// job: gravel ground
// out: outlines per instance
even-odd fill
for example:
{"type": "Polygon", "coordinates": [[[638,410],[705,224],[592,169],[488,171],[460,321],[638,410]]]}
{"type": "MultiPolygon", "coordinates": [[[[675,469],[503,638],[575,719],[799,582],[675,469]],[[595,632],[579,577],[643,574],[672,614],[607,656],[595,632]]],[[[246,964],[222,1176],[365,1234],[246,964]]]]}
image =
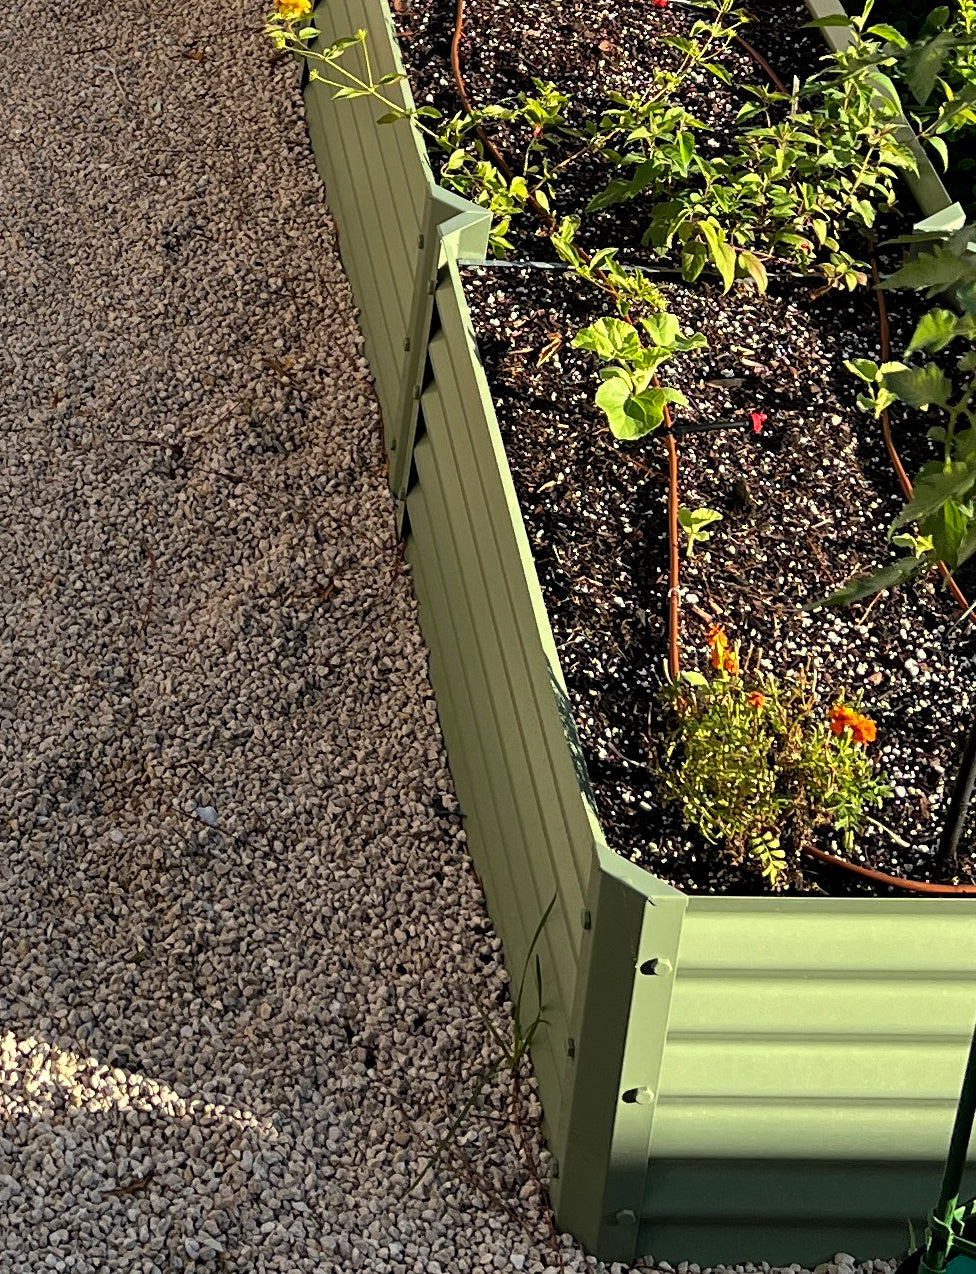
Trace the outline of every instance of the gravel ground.
{"type": "MultiPolygon", "coordinates": [[[[170,0],[143,6],[42,3],[0,12],[5,160],[0,196],[0,804],[0,1270],[156,1273],[210,1268],[238,1272],[581,1270],[594,1267],[570,1240],[551,1244],[541,1201],[504,1125],[507,1081],[493,1086],[465,1134],[464,1154],[508,1211],[471,1187],[458,1151],[433,1183],[398,1201],[490,1055],[476,998],[503,1031],[509,1018],[499,951],[465,847],[440,740],[408,577],[395,550],[375,402],[306,138],[293,67],[271,63],[258,8],[221,0],[206,15],[170,0]]],[[[540,1113],[527,1077],[521,1117],[531,1131],[540,1113]]]]}

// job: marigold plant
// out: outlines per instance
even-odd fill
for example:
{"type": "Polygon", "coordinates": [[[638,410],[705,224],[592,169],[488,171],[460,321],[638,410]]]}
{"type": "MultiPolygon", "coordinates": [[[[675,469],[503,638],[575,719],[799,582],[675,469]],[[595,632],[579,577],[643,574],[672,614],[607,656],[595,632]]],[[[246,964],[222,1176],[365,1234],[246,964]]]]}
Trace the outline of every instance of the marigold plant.
{"type": "Polygon", "coordinates": [[[815,674],[805,668],[787,681],[741,673],[738,652],[717,625],[707,635],[712,675],[686,672],[662,692],[674,713],[659,779],[664,800],[681,804],[684,821],[711,842],[722,845],[733,863],[755,866],[774,889],[802,881],[798,864],[800,849],[812,842],[815,829],[823,827],[838,831],[848,851],[871,806],[880,806],[891,793],[883,774],[877,774],[864,746],[876,739],[876,725],[858,711],[859,701],[849,704],[840,698],[828,709],[818,699],[815,674]]]}
{"type": "Polygon", "coordinates": [[[830,710],[830,729],[836,735],[842,735],[846,731],[850,731],[850,737],[854,743],[862,745],[876,741],[876,725],[871,719],[862,715],[846,704],[838,703],[830,710]]]}

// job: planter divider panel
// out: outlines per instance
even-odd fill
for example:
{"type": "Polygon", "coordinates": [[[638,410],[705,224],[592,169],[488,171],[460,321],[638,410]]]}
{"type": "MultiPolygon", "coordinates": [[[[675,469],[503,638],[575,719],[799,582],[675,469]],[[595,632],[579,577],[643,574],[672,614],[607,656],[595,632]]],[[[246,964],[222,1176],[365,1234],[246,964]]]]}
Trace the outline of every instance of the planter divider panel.
{"type": "MultiPolygon", "coordinates": [[[[331,102],[330,90],[313,82],[305,89],[310,132],[357,304],[383,415],[392,489],[430,657],[430,673],[472,857],[502,942],[515,994],[538,922],[554,896],[557,900],[539,940],[545,1023],[536,1036],[533,1059],[554,1166],[552,1195],[559,1223],[603,1259],[626,1261],[646,1252],[668,1261],[818,1263],[842,1248],[863,1258],[905,1251],[909,1216],[917,1228],[934,1199],[976,1012],[976,900],[687,896],[608,850],[604,840],[546,610],[463,292],[459,264],[485,258],[488,214],[436,187],[420,137],[411,125],[376,125],[381,108],[368,100],[331,102]]],[[[321,6],[315,20],[325,44],[365,26],[377,72],[402,69],[385,0],[342,0],[321,6]]],[[[924,179],[929,214],[947,210],[930,173],[924,179]]],[[[536,1016],[534,978],[527,978],[522,1022],[536,1016]]]]}

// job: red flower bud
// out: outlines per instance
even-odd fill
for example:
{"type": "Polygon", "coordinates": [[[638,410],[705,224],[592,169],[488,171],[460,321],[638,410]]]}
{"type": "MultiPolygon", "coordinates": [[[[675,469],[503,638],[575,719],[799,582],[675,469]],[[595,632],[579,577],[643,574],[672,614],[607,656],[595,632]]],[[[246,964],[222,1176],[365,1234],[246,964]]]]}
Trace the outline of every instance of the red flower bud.
{"type": "Polygon", "coordinates": [[[752,431],[756,434],[761,433],[764,425],[768,418],[765,412],[761,411],[753,411],[749,413],[752,431]]]}

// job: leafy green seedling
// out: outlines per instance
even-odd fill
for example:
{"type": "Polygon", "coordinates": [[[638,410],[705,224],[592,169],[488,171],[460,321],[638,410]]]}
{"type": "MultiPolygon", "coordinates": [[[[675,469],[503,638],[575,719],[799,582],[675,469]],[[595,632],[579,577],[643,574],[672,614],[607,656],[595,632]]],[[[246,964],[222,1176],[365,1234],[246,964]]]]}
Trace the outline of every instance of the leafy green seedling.
{"type": "Polygon", "coordinates": [[[686,554],[690,559],[694,554],[694,547],[696,543],[707,542],[710,538],[710,533],[704,529],[706,526],[722,520],[722,513],[706,508],[689,509],[681,507],[678,512],[679,523],[686,536],[686,554]]]}

